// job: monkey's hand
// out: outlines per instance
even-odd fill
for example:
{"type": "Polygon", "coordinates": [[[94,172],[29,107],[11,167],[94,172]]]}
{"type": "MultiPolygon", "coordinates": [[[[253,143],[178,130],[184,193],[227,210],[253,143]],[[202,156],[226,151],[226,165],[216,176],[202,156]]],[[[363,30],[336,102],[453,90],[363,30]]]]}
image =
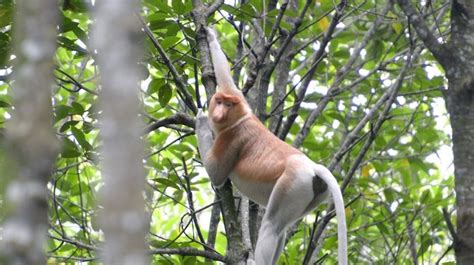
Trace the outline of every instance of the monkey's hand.
{"type": "Polygon", "coordinates": [[[205,115],[201,108],[200,107],[196,116],[196,131],[206,130],[209,129],[210,131],[210,127],[208,122],[208,118],[206,114],[205,115]]]}
{"type": "Polygon", "coordinates": [[[198,145],[201,157],[203,161],[207,154],[211,149],[213,144],[213,135],[208,120],[208,118],[203,112],[200,108],[196,117],[196,122],[195,129],[198,140],[198,145]]]}
{"type": "Polygon", "coordinates": [[[212,27],[206,27],[207,37],[208,43],[210,43],[216,41],[217,41],[217,35],[215,31],[212,27]]]}

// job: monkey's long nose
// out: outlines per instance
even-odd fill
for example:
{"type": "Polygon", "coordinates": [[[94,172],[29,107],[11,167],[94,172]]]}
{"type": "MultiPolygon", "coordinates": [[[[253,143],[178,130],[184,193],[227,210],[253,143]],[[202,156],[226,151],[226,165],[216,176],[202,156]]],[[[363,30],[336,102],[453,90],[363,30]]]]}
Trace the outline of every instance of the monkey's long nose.
{"type": "Polygon", "coordinates": [[[213,113],[212,117],[212,121],[215,123],[220,123],[224,121],[224,119],[225,115],[221,112],[223,111],[215,111],[217,112],[213,113]]]}

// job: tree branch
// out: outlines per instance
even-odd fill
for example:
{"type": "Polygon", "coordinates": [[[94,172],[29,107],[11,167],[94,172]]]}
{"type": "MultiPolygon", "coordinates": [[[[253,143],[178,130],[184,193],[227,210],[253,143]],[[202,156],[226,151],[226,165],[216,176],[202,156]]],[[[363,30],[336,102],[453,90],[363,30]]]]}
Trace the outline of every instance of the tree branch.
{"type": "Polygon", "coordinates": [[[213,14],[213,13],[219,9],[224,2],[224,0],[215,0],[213,4],[210,5],[207,9],[205,13],[205,16],[208,17],[213,14]]]}
{"type": "Polygon", "coordinates": [[[445,45],[439,43],[437,39],[432,32],[427,26],[425,21],[419,13],[415,9],[413,5],[410,0],[397,0],[398,4],[407,17],[410,24],[414,27],[416,32],[427,48],[431,51],[433,55],[440,63],[445,69],[448,65],[450,56],[448,56],[448,51],[445,45]]]}
{"type": "MultiPolygon", "coordinates": [[[[234,200],[231,182],[227,180],[227,183],[221,188],[216,191],[216,193],[219,198],[225,228],[228,247],[226,257],[226,263],[237,264],[244,264],[244,251],[241,233],[241,228],[237,218],[237,212],[234,200]]],[[[208,99],[214,94],[216,85],[215,75],[214,72],[210,54],[209,45],[207,41],[207,34],[205,28],[207,25],[207,17],[213,14],[204,6],[200,0],[193,0],[193,7],[192,16],[196,25],[197,37],[197,41],[201,56],[202,73],[201,78],[206,90],[208,99]]],[[[203,155],[202,150],[200,150],[202,157],[203,155]]],[[[219,3],[219,0],[218,0],[214,3],[219,3]]]]}
{"type": "Polygon", "coordinates": [[[448,229],[452,237],[454,245],[455,244],[459,242],[459,239],[455,230],[454,226],[451,221],[450,216],[450,215],[445,207],[442,210],[444,219],[445,219],[448,229]]]}
{"type": "MultiPolygon", "coordinates": [[[[327,104],[331,99],[333,94],[338,90],[339,86],[344,78],[352,67],[359,55],[363,48],[365,48],[368,42],[375,33],[381,22],[381,16],[376,18],[376,19],[369,30],[367,31],[362,40],[356,47],[353,54],[351,56],[348,61],[337,73],[335,80],[331,85],[326,95],[318,104],[317,108],[312,111],[301,129],[298,133],[293,146],[299,147],[307,136],[309,132],[311,127],[322,112],[325,108],[327,104]]],[[[341,10],[338,11],[339,16],[335,16],[331,23],[334,28],[342,15],[341,10]]],[[[389,11],[390,4],[387,4],[383,12],[384,14],[389,11]]],[[[323,39],[323,43],[329,41],[329,37],[327,33],[323,39]]],[[[287,127],[293,125],[291,124],[285,125],[287,127]]],[[[303,98],[299,99],[303,101],[303,98]]],[[[295,117],[292,122],[294,122],[295,117]]],[[[289,130],[290,128],[286,129],[289,130]]]]}
{"type": "Polygon", "coordinates": [[[185,247],[181,248],[160,248],[152,249],[148,252],[151,254],[170,255],[195,256],[204,257],[204,258],[222,262],[227,263],[229,262],[229,259],[213,251],[208,251],[195,249],[195,248],[188,247],[185,247]]]}
{"type": "Polygon", "coordinates": [[[197,114],[197,108],[194,103],[192,96],[187,89],[187,85],[185,84],[177,70],[174,66],[163,48],[158,41],[154,36],[151,30],[144,20],[141,16],[137,14],[137,15],[143,27],[144,31],[149,38],[152,42],[155,47],[166,65],[169,69],[174,79],[178,89],[183,96],[182,100],[183,100],[185,104],[189,107],[194,114],[197,114]]]}
{"type": "Polygon", "coordinates": [[[144,134],[146,134],[165,126],[172,125],[185,125],[191,128],[195,128],[195,121],[192,117],[187,114],[183,113],[176,113],[171,116],[157,121],[150,125],[146,128],[144,130],[144,134]]]}
{"type": "MultiPolygon", "coordinates": [[[[371,131],[372,138],[369,138],[365,148],[368,148],[367,144],[373,143],[372,137],[375,137],[385,121],[394,101],[403,82],[405,76],[407,72],[411,67],[415,57],[421,52],[421,48],[415,52],[411,50],[408,56],[408,60],[401,70],[396,80],[388,91],[383,97],[387,97],[383,111],[380,114],[371,131]]],[[[326,215],[323,219],[313,240],[318,242],[324,239],[320,236],[324,233],[323,232],[329,221],[335,215],[326,215]]],[[[349,145],[347,139],[343,144],[339,150],[333,157],[328,169],[332,171],[336,166],[339,162],[342,157],[343,156],[337,155],[345,151],[342,150],[347,149],[343,146],[349,145]]],[[[335,206],[331,203],[328,208],[328,211],[332,211],[335,206]]],[[[359,156],[358,159],[361,160],[363,156],[359,156]]],[[[309,247],[308,252],[313,251],[309,247]]],[[[312,245],[318,245],[319,243],[312,245]]]]}
{"type": "Polygon", "coordinates": [[[214,198],[214,202],[212,207],[210,220],[209,223],[208,236],[207,241],[207,245],[213,248],[214,248],[216,240],[218,225],[220,221],[220,208],[219,199],[217,195],[215,195],[214,198]]]}

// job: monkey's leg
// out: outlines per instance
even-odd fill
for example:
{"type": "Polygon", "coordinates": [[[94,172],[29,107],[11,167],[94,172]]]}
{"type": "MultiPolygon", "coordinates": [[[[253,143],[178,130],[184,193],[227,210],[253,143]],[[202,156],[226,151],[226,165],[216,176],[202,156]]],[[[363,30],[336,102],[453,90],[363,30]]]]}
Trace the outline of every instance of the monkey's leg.
{"type": "Polygon", "coordinates": [[[283,250],[285,245],[286,237],[287,234],[286,229],[279,238],[278,243],[276,249],[276,250],[272,259],[275,265],[280,255],[283,250]]]}
{"type": "Polygon", "coordinates": [[[276,225],[272,224],[273,220],[263,217],[262,224],[259,231],[259,236],[257,242],[255,253],[255,260],[257,265],[274,265],[280,254],[281,253],[277,253],[283,232],[278,230],[276,225]]]}
{"type": "Polygon", "coordinates": [[[306,209],[313,199],[314,195],[312,187],[312,175],[308,172],[295,172],[290,175],[286,172],[280,177],[273,190],[264,216],[262,222],[255,252],[256,264],[261,265],[271,265],[276,264],[285,241],[286,229],[304,215],[306,209]]]}

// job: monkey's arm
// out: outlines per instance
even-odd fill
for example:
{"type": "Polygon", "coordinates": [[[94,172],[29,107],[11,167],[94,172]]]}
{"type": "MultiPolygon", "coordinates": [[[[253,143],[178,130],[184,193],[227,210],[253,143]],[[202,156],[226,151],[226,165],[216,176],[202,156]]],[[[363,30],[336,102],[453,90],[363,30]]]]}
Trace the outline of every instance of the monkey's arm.
{"type": "Polygon", "coordinates": [[[198,146],[200,154],[203,160],[204,161],[207,155],[211,149],[213,144],[213,138],[212,131],[209,124],[207,116],[202,112],[202,109],[199,109],[198,113],[196,117],[196,124],[195,129],[198,141],[198,146]]]}
{"type": "Polygon", "coordinates": [[[207,28],[207,38],[209,45],[212,60],[217,83],[219,89],[223,91],[230,91],[235,94],[241,95],[240,89],[238,90],[233,81],[229,65],[226,57],[222,50],[220,45],[217,39],[215,31],[211,28],[207,28]]]}
{"type": "MultiPolygon", "coordinates": [[[[198,145],[201,157],[204,165],[213,185],[219,188],[224,185],[228,176],[231,172],[237,158],[238,152],[237,148],[230,148],[230,146],[226,146],[224,147],[234,151],[227,151],[223,152],[222,148],[214,147],[215,142],[213,138],[212,131],[209,124],[207,116],[199,110],[196,120],[196,133],[198,140],[198,145]]],[[[217,145],[222,147],[222,143],[217,145]]]]}
{"type": "Polygon", "coordinates": [[[222,141],[222,137],[218,136],[212,147],[212,149],[206,156],[204,160],[204,165],[209,176],[213,184],[218,188],[222,187],[225,183],[227,179],[232,172],[238,159],[240,147],[235,144],[235,142],[222,141]]]}

